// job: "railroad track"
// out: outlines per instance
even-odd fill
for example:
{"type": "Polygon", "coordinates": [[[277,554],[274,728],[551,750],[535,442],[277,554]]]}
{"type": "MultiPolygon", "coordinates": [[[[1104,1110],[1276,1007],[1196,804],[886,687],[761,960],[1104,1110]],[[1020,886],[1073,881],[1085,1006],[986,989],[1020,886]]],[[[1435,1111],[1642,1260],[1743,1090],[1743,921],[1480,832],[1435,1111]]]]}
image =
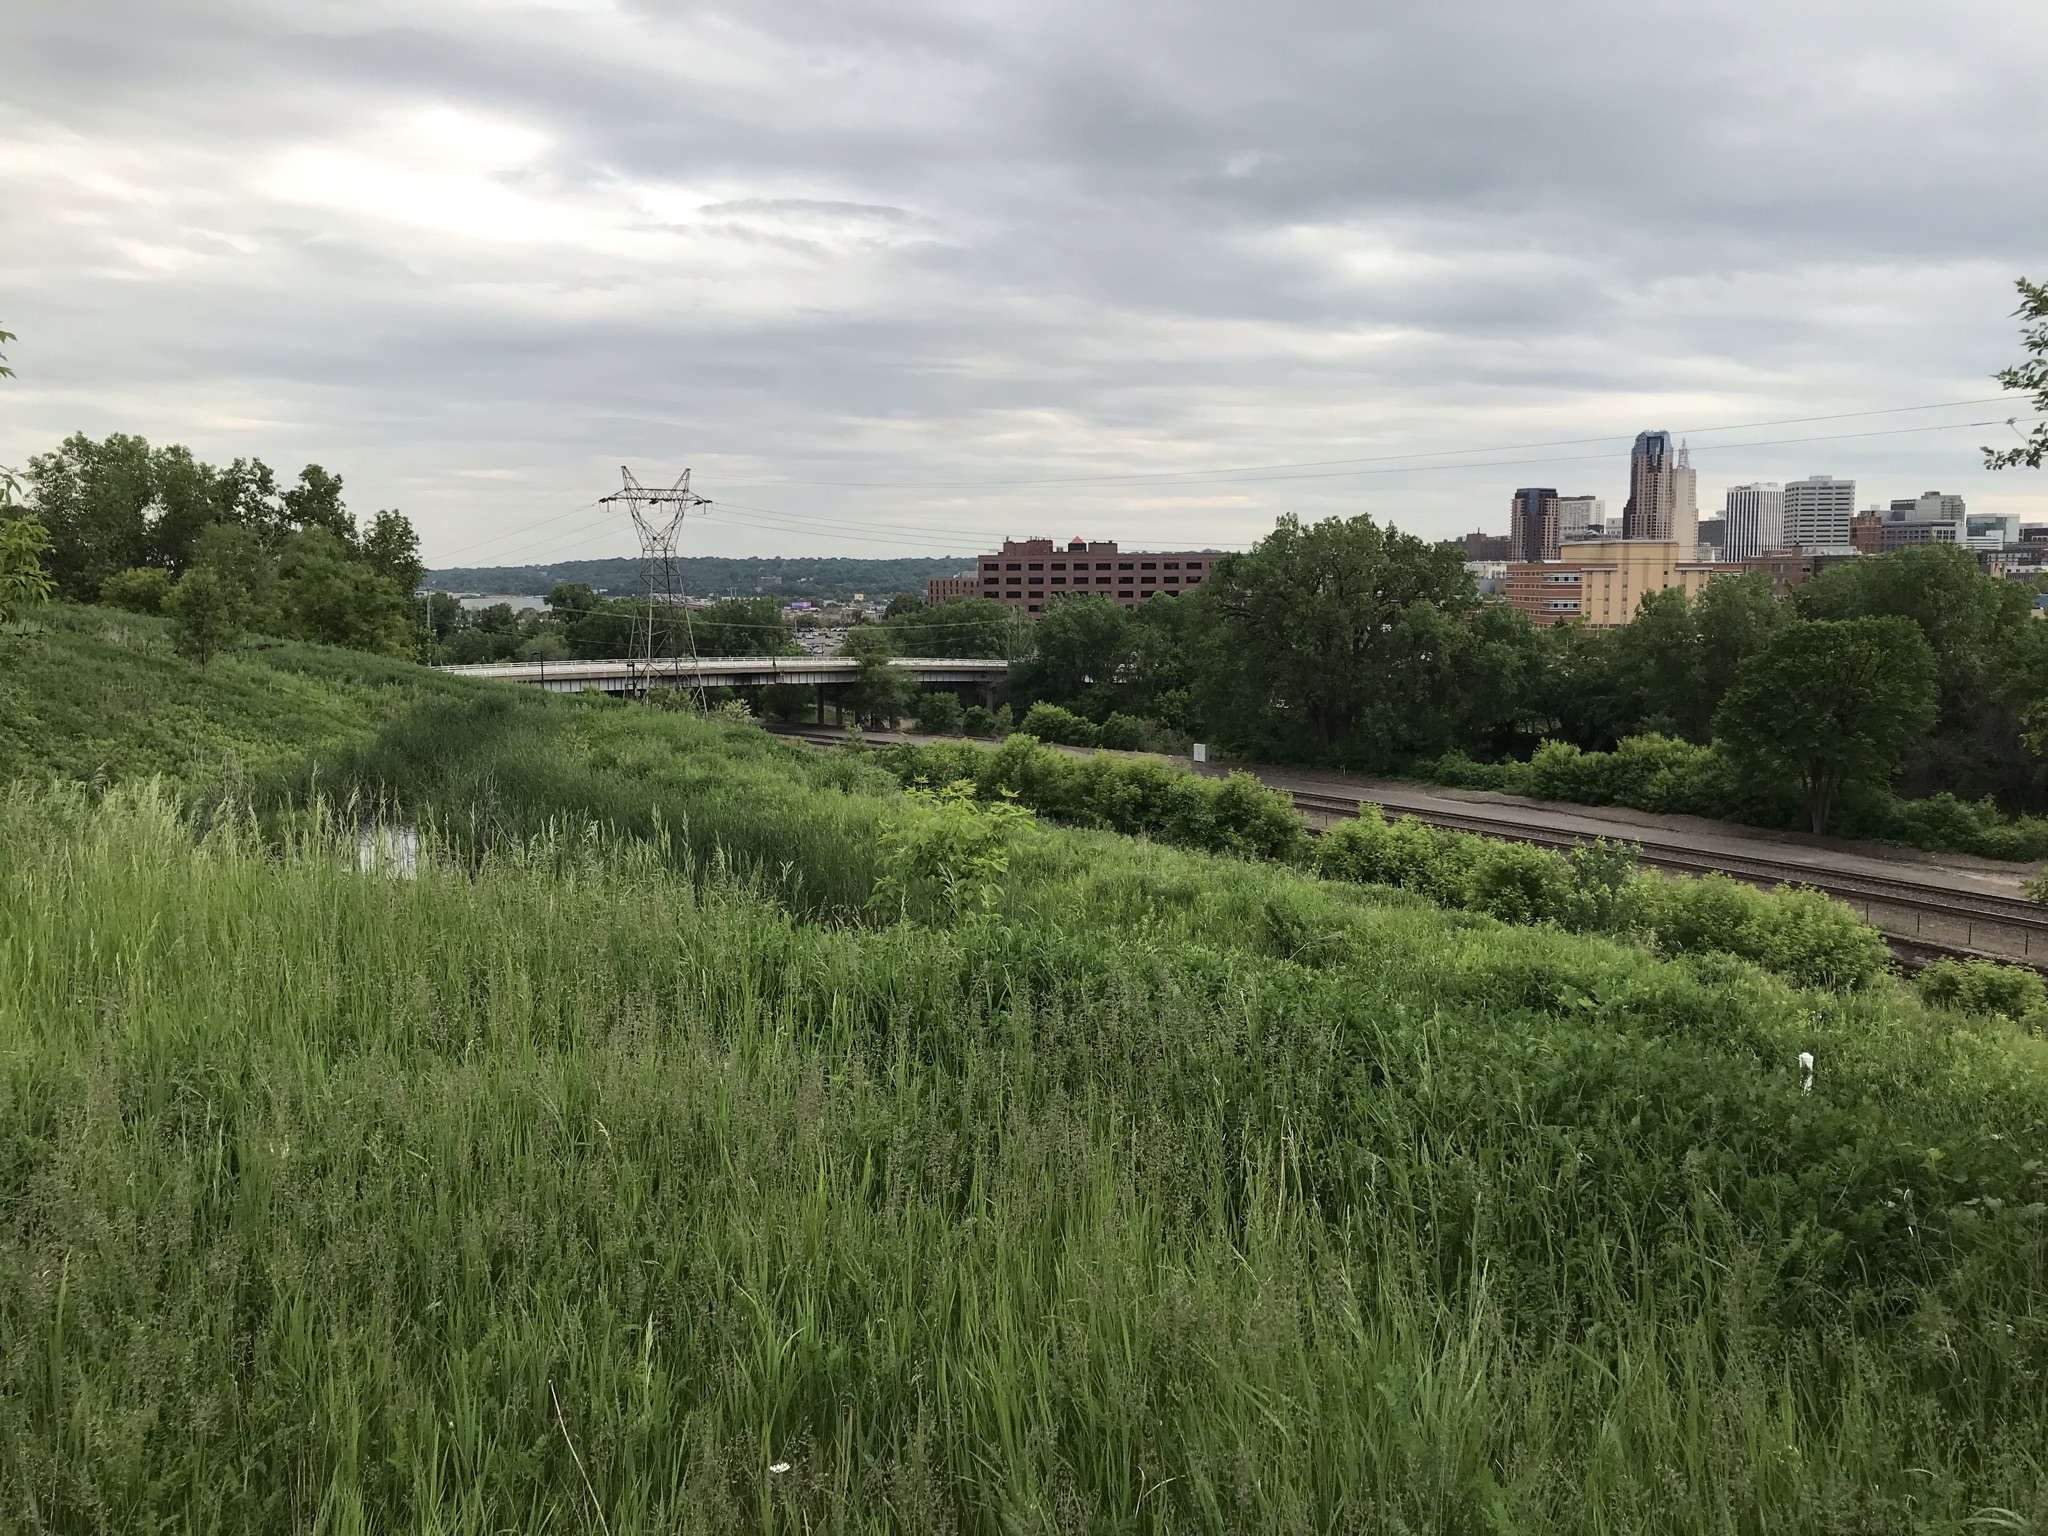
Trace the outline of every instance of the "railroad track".
{"type": "MultiPolygon", "coordinates": [[[[1617,828],[1615,840],[1634,844],[1638,863],[1675,873],[1696,875],[1718,872],[1766,889],[1785,883],[1817,889],[1848,904],[1884,933],[1902,959],[1914,964],[1943,955],[1984,957],[2048,968],[2048,910],[2026,899],[1902,879],[1860,871],[1825,870],[1754,855],[1711,853],[1641,835],[1647,829],[1617,828]]],[[[1349,796],[1289,791],[1298,810],[1321,815],[1356,816],[1364,804],[1378,804],[1390,816],[1414,819],[1429,825],[1564,851],[1592,839],[1584,835],[1541,827],[1485,812],[1383,804],[1366,795],[1349,796]]]]}

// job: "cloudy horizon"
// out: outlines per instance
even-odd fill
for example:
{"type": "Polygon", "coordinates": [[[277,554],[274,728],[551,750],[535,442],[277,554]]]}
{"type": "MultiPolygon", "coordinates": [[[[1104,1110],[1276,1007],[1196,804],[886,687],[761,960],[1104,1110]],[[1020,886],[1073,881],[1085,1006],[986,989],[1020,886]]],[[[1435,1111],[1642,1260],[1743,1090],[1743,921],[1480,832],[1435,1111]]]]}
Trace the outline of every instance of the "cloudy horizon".
{"type": "Polygon", "coordinates": [[[689,468],[713,507],[688,541],[695,554],[963,554],[1008,535],[1117,537],[1128,545],[1246,545],[1282,515],[1370,514],[1431,538],[1502,529],[1517,485],[1623,498],[1629,440],[1649,428],[1689,439],[1707,513],[1728,484],[1827,473],[1857,479],[1859,506],[1936,488],[2048,522],[2048,476],[1981,470],[1978,451],[2029,410],[1989,377],[2019,357],[2013,278],[2048,277],[2048,199],[2041,195],[2048,13],[2009,4],[1743,4],[1699,12],[1591,3],[1422,7],[871,3],[856,8],[585,3],[82,3],[0,19],[0,318],[17,378],[0,382],[0,463],[19,465],[72,431],[118,432],[341,473],[355,510],[405,509],[434,565],[510,564],[631,554],[623,520],[595,504],[627,463],[650,484],[689,468]]]}

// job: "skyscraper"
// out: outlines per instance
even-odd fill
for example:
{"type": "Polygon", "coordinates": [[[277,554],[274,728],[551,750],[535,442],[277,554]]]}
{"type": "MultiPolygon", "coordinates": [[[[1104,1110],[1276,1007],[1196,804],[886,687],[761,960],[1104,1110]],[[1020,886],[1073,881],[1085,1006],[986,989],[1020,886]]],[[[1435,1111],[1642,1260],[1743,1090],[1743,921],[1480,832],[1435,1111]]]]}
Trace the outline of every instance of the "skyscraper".
{"type": "Polygon", "coordinates": [[[1658,431],[1638,434],[1631,455],[1629,495],[1623,513],[1623,538],[1628,539],[1674,539],[1677,458],[1669,433],[1658,431]]]}
{"type": "Polygon", "coordinates": [[[1590,495],[1559,497],[1560,531],[1560,542],[1570,542],[1583,539],[1602,538],[1606,536],[1606,514],[1604,500],[1590,495]]]}
{"type": "Polygon", "coordinates": [[[1690,464],[1688,445],[1680,443],[1672,473],[1672,527],[1669,536],[1679,544],[1679,558],[1684,559],[1697,559],[1698,531],[1697,476],[1690,464]]]}
{"type": "Polygon", "coordinates": [[[1808,551],[1851,548],[1850,520],[1854,514],[1855,482],[1823,474],[1785,483],[1783,490],[1783,535],[1785,546],[1808,551]]]}
{"type": "Polygon", "coordinates": [[[1726,528],[1721,558],[1731,561],[1755,558],[1767,551],[1784,547],[1785,492],[1780,484],[1772,482],[1730,487],[1726,493],[1725,510],[1726,528]]]}
{"type": "Polygon", "coordinates": [[[1515,491],[1511,505],[1509,559],[1517,561],[1556,560],[1559,556],[1560,532],[1559,496],[1556,488],[1523,488],[1515,491]]]}

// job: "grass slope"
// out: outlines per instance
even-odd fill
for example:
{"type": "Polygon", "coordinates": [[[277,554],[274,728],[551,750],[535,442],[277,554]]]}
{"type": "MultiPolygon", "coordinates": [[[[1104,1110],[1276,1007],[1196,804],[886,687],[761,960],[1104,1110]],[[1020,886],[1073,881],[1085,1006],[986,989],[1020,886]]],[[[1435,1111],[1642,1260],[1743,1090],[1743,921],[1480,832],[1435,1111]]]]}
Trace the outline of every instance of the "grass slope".
{"type": "Polygon", "coordinates": [[[0,781],[30,777],[109,782],[157,775],[192,784],[240,771],[266,769],[366,736],[399,709],[422,696],[460,696],[476,685],[384,658],[290,642],[254,642],[202,669],[173,653],[163,621],[105,609],[56,605],[45,611],[33,633],[0,636],[0,781]]]}
{"type": "Polygon", "coordinates": [[[567,1530],[655,1530],[1908,1532],[2039,1528],[2048,1518],[2047,1070],[2040,1045],[1990,1021],[1929,1012],[1890,983],[1853,995],[1800,991],[1728,959],[1667,963],[1611,943],[1433,909],[1414,898],[1089,832],[1037,828],[1020,844],[993,922],[890,922],[868,909],[881,827],[920,814],[866,765],[663,712],[484,688],[405,701],[372,733],[324,735],[319,780],[428,828],[415,879],[364,871],[354,826],[293,804],[311,768],[257,776],[258,817],[194,819],[153,792],[16,785],[0,804],[0,1513],[24,1529],[567,1530]]]}

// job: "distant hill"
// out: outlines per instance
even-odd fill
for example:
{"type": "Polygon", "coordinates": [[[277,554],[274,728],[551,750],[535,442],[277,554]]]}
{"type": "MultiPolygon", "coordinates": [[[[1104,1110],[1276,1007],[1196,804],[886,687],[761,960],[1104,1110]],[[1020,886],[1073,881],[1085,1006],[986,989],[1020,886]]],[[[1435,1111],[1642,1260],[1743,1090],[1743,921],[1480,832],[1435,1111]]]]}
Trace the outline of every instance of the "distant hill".
{"type": "MultiPolygon", "coordinates": [[[[903,590],[922,594],[929,578],[969,574],[975,569],[975,555],[957,557],[868,559],[827,557],[807,558],[684,558],[678,562],[683,590],[688,595],[710,597],[767,595],[791,599],[850,599],[855,593],[884,597],[903,590]]],[[[423,582],[429,590],[543,596],[557,582],[584,582],[602,594],[629,595],[639,591],[639,563],[633,559],[603,559],[508,567],[469,567],[430,571],[423,582]]]]}

